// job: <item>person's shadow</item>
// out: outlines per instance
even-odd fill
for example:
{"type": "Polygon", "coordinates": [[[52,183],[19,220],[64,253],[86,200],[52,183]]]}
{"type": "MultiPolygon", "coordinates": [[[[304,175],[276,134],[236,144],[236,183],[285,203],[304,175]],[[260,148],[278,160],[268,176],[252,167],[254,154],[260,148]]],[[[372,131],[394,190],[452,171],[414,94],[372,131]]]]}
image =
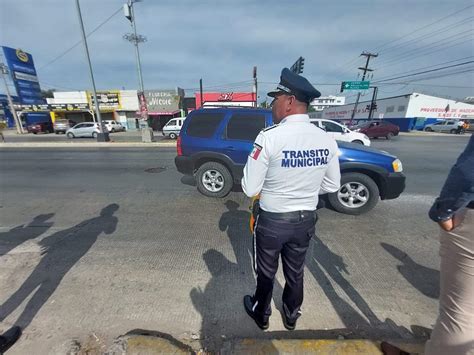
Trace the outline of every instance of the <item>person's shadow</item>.
{"type": "Polygon", "coordinates": [[[350,275],[342,257],[334,252],[318,237],[314,236],[310,246],[311,252],[305,261],[309,270],[319,284],[347,329],[354,331],[356,329],[360,336],[379,336],[394,337],[395,335],[399,337],[410,337],[414,335],[411,331],[406,328],[398,325],[388,317],[385,321],[381,321],[378,317],[371,309],[368,303],[356,289],[346,278],[343,274],[350,275]],[[338,294],[332,283],[335,282],[357,308],[360,313],[338,294]]]}
{"type": "Polygon", "coordinates": [[[366,301],[344,276],[344,274],[350,275],[346,264],[341,256],[335,253],[318,237],[315,235],[310,245],[311,255],[309,261],[307,257],[307,266],[309,270],[319,284],[343,322],[347,328],[353,328],[377,326],[381,323],[377,316],[373,313],[366,301]],[[351,305],[338,295],[331,282],[331,280],[337,284],[346,294],[349,298],[359,309],[365,318],[360,315],[351,305]]]}
{"type": "Polygon", "coordinates": [[[254,282],[252,270],[253,256],[252,258],[253,250],[253,238],[249,228],[250,212],[243,210],[239,210],[239,204],[228,199],[225,204],[228,210],[223,213],[219,221],[219,229],[226,232],[235,255],[237,264],[241,274],[246,275],[245,279],[249,281],[249,285],[253,285],[254,282]]]}
{"type": "Polygon", "coordinates": [[[390,254],[404,264],[396,266],[401,275],[414,287],[424,295],[428,297],[438,299],[440,291],[440,271],[426,267],[417,263],[409,256],[404,252],[392,245],[385,243],[381,243],[381,246],[390,254]]]}
{"type": "Polygon", "coordinates": [[[203,258],[211,275],[211,279],[207,284],[204,290],[200,288],[193,288],[190,293],[191,300],[196,310],[200,313],[202,318],[201,331],[201,346],[205,349],[212,350],[219,349],[222,341],[220,335],[228,335],[232,330],[235,320],[234,316],[229,314],[229,308],[239,303],[236,297],[240,297],[238,292],[240,285],[233,280],[233,276],[238,273],[238,266],[230,261],[221,253],[213,249],[209,249],[203,254],[203,258]]]}
{"type": "Polygon", "coordinates": [[[6,254],[21,244],[27,241],[27,240],[34,239],[46,232],[53,224],[53,222],[47,222],[55,215],[52,213],[48,214],[42,214],[35,217],[30,223],[26,225],[22,225],[15,227],[8,231],[0,233],[0,257],[6,254]]]}
{"type": "Polygon", "coordinates": [[[39,244],[42,249],[42,259],[20,288],[5,301],[0,307],[0,321],[2,321],[14,311],[34,292],[34,293],[16,322],[21,327],[26,328],[34,318],[37,313],[54,292],[66,274],[87,252],[95,242],[101,233],[112,234],[116,229],[118,221],[114,214],[120,207],[116,204],[110,204],[101,210],[100,216],[86,220],[68,229],[57,232],[41,240],[39,244]]]}

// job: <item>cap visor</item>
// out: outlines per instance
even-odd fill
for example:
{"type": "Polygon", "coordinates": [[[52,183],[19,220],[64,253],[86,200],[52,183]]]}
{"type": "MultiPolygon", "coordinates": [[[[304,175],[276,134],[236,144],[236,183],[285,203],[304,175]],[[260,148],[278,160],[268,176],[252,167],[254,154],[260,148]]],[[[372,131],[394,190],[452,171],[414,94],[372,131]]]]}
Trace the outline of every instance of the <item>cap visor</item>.
{"type": "Polygon", "coordinates": [[[277,89],[274,90],[267,93],[267,96],[272,97],[274,97],[280,94],[286,93],[284,91],[277,89]]]}

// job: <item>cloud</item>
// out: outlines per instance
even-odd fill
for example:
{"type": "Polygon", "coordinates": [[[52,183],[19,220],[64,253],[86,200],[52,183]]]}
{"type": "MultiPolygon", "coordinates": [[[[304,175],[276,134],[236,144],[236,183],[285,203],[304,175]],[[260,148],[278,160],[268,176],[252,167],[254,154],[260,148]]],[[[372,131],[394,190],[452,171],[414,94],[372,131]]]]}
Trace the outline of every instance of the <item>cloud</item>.
{"type": "MultiPolygon", "coordinates": [[[[249,81],[248,87],[236,88],[249,91],[253,65],[257,66],[262,92],[279,81],[280,68],[291,65],[300,55],[306,58],[304,74],[314,83],[329,84],[357,78],[357,68],[365,64],[360,54],[364,50],[377,51],[383,44],[408,34],[401,44],[418,35],[409,33],[472,4],[469,0],[444,1],[373,1],[365,0],[328,3],[321,1],[237,1],[145,0],[135,4],[138,32],[146,36],[148,41],[140,45],[145,87],[150,88],[197,88],[199,79],[203,78],[204,86],[249,81]]],[[[80,39],[78,20],[74,1],[48,0],[3,0],[0,4],[0,44],[22,48],[33,54],[41,81],[60,88],[84,89],[90,87],[82,44],[51,65],[41,68],[80,39]]],[[[138,84],[134,47],[122,38],[124,33],[132,31],[128,22],[120,12],[88,39],[98,88],[136,88],[138,84]]],[[[371,66],[378,69],[373,77],[385,77],[409,70],[474,55],[472,41],[429,55],[410,58],[409,51],[422,54],[423,46],[440,39],[473,28],[467,23],[430,36],[432,32],[473,15],[473,7],[416,33],[428,37],[414,41],[373,59],[371,66]],[[396,62],[397,55],[407,52],[407,60],[396,62]]],[[[88,32],[121,7],[125,0],[80,0],[85,26],[88,32]]],[[[412,90],[428,92],[433,89],[439,94],[462,97],[472,95],[472,89],[460,89],[410,85],[406,87],[391,85],[380,89],[397,95],[412,90]]],[[[474,77],[471,72],[463,75],[432,80],[431,84],[442,85],[473,86],[474,77]]],[[[338,86],[321,85],[324,95],[338,92],[338,86]]],[[[235,86],[227,85],[229,90],[235,86]]]]}

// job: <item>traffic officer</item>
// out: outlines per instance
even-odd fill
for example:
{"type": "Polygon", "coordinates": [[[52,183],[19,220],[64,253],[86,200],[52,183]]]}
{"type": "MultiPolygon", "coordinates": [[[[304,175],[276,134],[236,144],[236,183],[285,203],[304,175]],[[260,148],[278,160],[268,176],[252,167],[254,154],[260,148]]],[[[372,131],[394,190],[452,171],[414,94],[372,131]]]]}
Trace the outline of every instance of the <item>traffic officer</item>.
{"type": "Polygon", "coordinates": [[[289,330],[293,330],[301,313],[300,308],[303,301],[303,275],[305,256],[311,239],[315,232],[315,224],[317,220],[316,208],[318,203],[318,194],[334,192],[340,188],[340,174],[337,145],[334,139],[310,122],[307,112],[309,104],[313,99],[320,96],[320,92],[309,83],[307,79],[285,68],[281,72],[280,82],[275,91],[269,92],[268,96],[273,97],[272,110],[274,125],[261,131],[257,137],[244,169],[242,184],[243,191],[250,197],[260,194],[260,208],[254,230],[254,249],[257,279],[256,291],[253,296],[248,295],[244,297],[245,310],[261,329],[267,329],[269,317],[271,313],[271,302],[274,279],[278,266],[278,261],[281,253],[284,274],[286,282],[283,294],[284,326],[289,330]]]}

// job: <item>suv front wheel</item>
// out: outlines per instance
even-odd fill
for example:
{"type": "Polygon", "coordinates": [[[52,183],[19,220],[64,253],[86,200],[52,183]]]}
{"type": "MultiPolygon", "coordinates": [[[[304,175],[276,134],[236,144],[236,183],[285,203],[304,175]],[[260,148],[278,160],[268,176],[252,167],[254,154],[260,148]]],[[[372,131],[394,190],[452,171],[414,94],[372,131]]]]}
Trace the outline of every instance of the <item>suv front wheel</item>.
{"type": "Polygon", "coordinates": [[[329,202],[334,209],[339,212],[352,215],[359,215],[370,211],[377,204],[379,197],[379,190],[377,185],[372,178],[364,174],[358,173],[347,173],[341,175],[341,188],[336,192],[328,195],[329,202]]]}
{"type": "Polygon", "coordinates": [[[197,170],[196,176],[197,188],[204,196],[221,198],[226,196],[231,190],[233,186],[233,179],[228,169],[222,164],[215,162],[209,162],[204,164],[197,170]]]}

